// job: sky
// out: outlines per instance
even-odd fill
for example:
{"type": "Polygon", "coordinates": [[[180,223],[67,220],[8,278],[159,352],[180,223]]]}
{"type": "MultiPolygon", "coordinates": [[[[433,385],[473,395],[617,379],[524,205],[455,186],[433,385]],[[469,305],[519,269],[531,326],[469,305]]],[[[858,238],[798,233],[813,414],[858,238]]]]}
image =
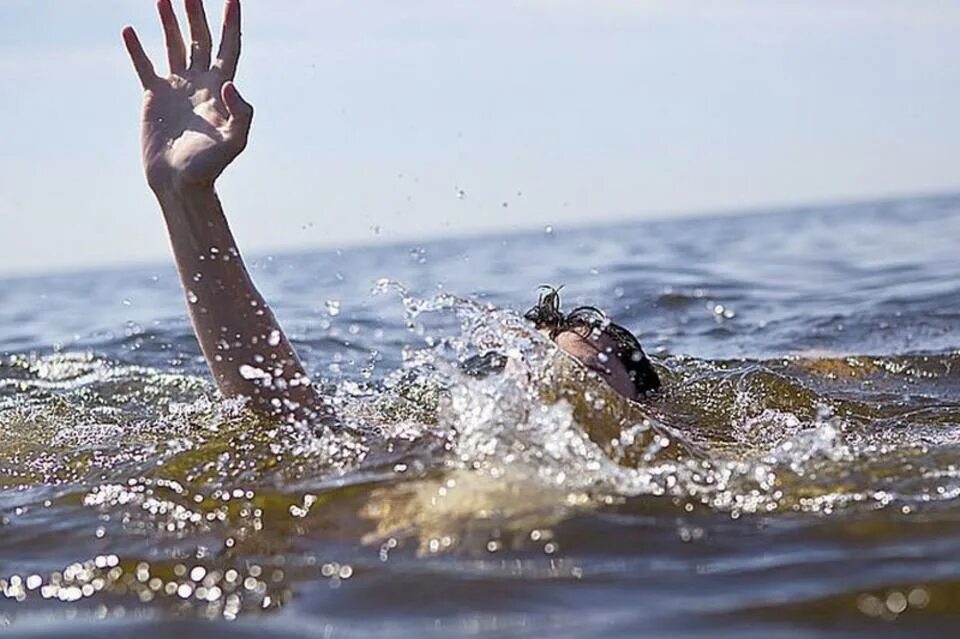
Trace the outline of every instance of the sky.
{"type": "MultiPolygon", "coordinates": [[[[594,222],[960,191],[960,2],[867,0],[484,0],[244,0],[244,53],[236,83],[257,109],[249,147],[220,180],[219,190],[240,246],[247,253],[403,241],[513,229],[578,226],[594,222]]],[[[141,174],[138,141],[140,90],[118,36],[123,24],[134,24],[159,69],[165,65],[153,0],[0,0],[0,237],[4,238],[0,276],[170,260],[163,220],[141,174]]],[[[220,3],[207,0],[207,10],[219,32],[220,3]]]]}

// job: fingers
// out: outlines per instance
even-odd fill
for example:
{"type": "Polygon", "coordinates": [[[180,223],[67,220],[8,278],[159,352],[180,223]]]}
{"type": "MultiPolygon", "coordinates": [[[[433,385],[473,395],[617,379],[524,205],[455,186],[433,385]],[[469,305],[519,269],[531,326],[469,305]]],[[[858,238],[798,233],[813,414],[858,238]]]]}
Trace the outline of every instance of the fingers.
{"type": "Polygon", "coordinates": [[[221,42],[218,54],[218,63],[226,79],[233,79],[235,76],[241,48],[241,15],[240,0],[227,0],[225,10],[221,42]]]}
{"type": "Polygon", "coordinates": [[[245,146],[252,121],[254,109],[252,105],[245,101],[239,93],[233,81],[227,81],[221,89],[221,96],[229,115],[227,126],[231,140],[239,145],[241,149],[245,146]]]}
{"type": "Polygon", "coordinates": [[[128,26],[123,29],[122,36],[128,52],[130,56],[137,74],[144,89],[148,89],[152,85],[159,79],[156,74],[153,65],[144,50],[134,29],[128,26]]]}
{"type": "Polygon", "coordinates": [[[203,6],[202,0],[186,0],[185,4],[191,38],[191,52],[190,71],[206,71],[210,68],[212,44],[210,32],[203,6]]]}
{"type": "Polygon", "coordinates": [[[169,66],[171,74],[182,74],[186,69],[186,58],[185,47],[180,28],[170,0],[159,0],[157,4],[164,33],[169,66]]]}
{"type": "Polygon", "coordinates": [[[253,113],[253,106],[243,99],[235,85],[231,80],[222,85],[221,96],[231,119],[236,119],[239,124],[249,123],[252,119],[253,113]]]}

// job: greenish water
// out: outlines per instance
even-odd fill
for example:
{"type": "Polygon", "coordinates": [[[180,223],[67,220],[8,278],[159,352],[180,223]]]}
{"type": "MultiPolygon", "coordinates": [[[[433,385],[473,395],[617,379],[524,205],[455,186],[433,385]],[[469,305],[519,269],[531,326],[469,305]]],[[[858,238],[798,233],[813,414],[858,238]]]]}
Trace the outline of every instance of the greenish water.
{"type": "Polygon", "coordinates": [[[0,623],[18,636],[379,636],[887,636],[950,634],[957,618],[960,587],[960,345],[960,251],[960,199],[932,198],[778,213],[630,224],[617,227],[277,256],[255,260],[254,274],[311,370],[336,401],[349,429],[273,427],[218,399],[193,339],[175,275],[168,266],[0,281],[0,579],[0,623]],[[532,333],[519,318],[541,283],[564,284],[567,304],[594,303],[640,335],[666,383],[668,392],[642,405],[627,405],[532,333]],[[493,348],[514,361],[503,374],[478,379],[461,374],[458,361],[493,348]]]}

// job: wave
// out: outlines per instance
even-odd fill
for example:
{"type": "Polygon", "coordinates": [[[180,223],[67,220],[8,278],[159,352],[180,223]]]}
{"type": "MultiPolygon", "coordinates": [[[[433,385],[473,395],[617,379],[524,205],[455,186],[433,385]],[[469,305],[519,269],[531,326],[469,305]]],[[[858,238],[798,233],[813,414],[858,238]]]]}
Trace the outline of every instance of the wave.
{"type": "MultiPolygon", "coordinates": [[[[0,481],[7,532],[0,559],[28,540],[64,560],[64,568],[51,572],[48,558],[36,563],[36,578],[0,579],[6,596],[69,601],[105,593],[134,595],[141,604],[179,605],[188,600],[203,614],[234,617],[243,611],[282,605],[292,583],[311,570],[297,559],[304,544],[358,540],[386,555],[407,544],[421,554],[475,554],[510,548],[554,552],[557,532],[588,515],[634,518],[659,509],[679,517],[703,511],[731,516],[814,517],[891,509],[897,512],[936,508],[960,497],[960,475],[954,464],[960,441],[960,354],[807,356],[770,359],[707,360],[677,355],[654,360],[668,390],[644,403],[627,402],[530,328],[516,313],[446,293],[420,300],[395,282],[381,281],[377,292],[399,296],[410,332],[422,346],[404,348],[400,367],[379,379],[343,374],[325,382],[349,428],[339,431],[263,423],[236,402],[223,402],[207,380],[180,369],[134,365],[93,352],[10,356],[0,364],[0,481]],[[501,373],[479,376],[464,370],[463,361],[493,350],[506,360],[501,373]],[[267,569],[284,573],[275,581],[265,575],[267,569]],[[70,525],[50,528],[51,516],[70,525]]],[[[350,578],[340,563],[323,573],[330,580],[350,578]]]]}

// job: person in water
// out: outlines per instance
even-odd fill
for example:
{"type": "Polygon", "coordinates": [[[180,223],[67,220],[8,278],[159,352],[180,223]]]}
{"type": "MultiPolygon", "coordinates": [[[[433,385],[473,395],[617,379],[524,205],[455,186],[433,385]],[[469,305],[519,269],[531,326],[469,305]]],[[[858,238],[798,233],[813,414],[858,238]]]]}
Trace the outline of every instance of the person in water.
{"type": "MultiPolygon", "coordinates": [[[[311,383],[301,361],[245,267],[215,189],[216,179],[246,147],[254,111],[233,83],[241,51],[241,0],[226,1],[222,33],[216,57],[202,0],[184,0],[190,38],[188,48],[170,0],[157,1],[165,41],[169,75],[159,76],[132,27],[124,27],[122,36],[144,91],[141,139],[145,176],[162,209],[196,337],[221,394],[226,397],[246,397],[253,409],[270,416],[292,421],[328,420],[332,415],[328,404],[311,383]]],[[[549,288],[525,315],[537,329],[626,398],[634,401],[659,388],[660,381],[636,337],[594,307],[581,307],[567,314],[561,312],[558,291],[549,288]]]]}

